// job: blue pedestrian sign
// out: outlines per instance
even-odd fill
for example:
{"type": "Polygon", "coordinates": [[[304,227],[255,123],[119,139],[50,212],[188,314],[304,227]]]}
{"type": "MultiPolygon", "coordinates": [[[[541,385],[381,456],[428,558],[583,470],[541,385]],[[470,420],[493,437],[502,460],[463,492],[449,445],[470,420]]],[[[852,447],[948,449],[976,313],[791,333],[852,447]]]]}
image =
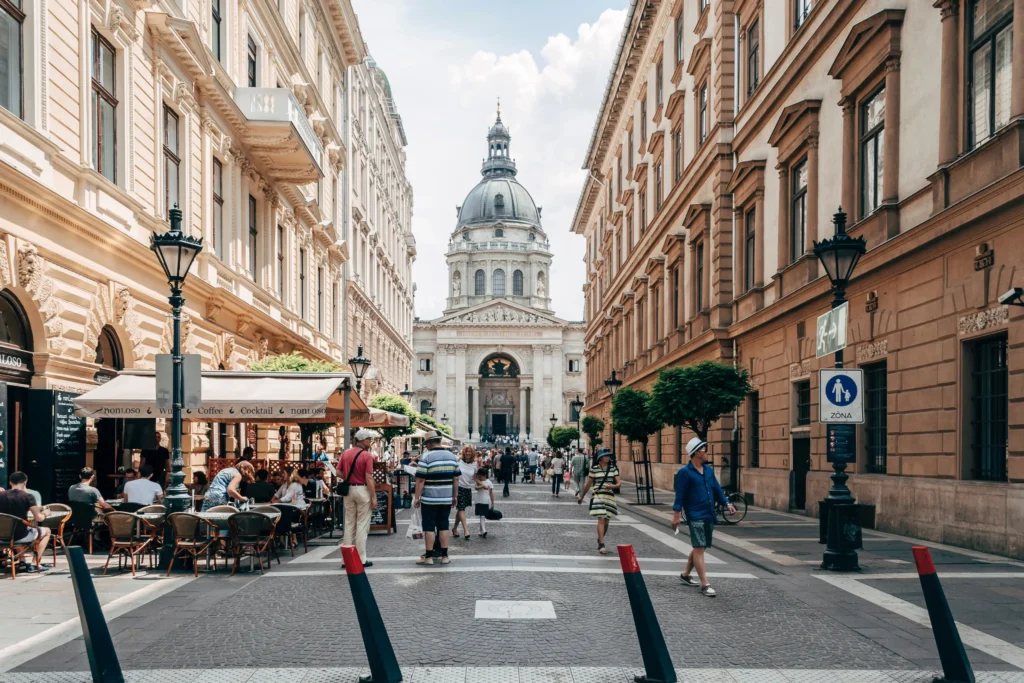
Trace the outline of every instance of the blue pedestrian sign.
{"type": "Polygon", "coordinates": [[[820,422],[826,424],[860,424],[864,422],[862,395],[862,371],[858,369],[821,369],[819,373],[819,414],[820,422]]]}

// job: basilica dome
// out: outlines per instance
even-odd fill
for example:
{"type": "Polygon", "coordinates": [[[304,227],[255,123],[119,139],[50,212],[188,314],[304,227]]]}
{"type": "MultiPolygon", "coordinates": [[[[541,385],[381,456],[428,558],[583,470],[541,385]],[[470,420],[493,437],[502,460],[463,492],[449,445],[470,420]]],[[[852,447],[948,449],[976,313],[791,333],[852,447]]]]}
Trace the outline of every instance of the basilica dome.
{"type": "Polygon", "coordinates": [[[539,228],[541,223],[539,211],[531,195],[514,177],[508,176],[502,177],[486,177],[470,191],[461,206],[458,218],[459,226],[464,225],[500,221],[515,221],[524,222],[539,228]]]}

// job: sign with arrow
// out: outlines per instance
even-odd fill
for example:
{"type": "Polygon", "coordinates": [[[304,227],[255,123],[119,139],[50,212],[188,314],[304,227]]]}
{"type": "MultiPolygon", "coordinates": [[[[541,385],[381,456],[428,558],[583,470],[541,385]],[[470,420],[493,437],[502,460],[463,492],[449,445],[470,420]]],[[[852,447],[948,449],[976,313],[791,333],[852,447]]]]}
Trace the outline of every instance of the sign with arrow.
{"type": "Polygon", "coordinates": [[[819,422],[826,424],[860,424],[864,423],[863,398],[863,371],[859,369],[820,369],[819,374],[819,422]]]}
{"type": "MultiPolygon", "coordinates": [[[[201,392],[201,356],[197,354],[182,354],[183,393],[183,410],[196,410],[202,407],[201,392]]],[[[156,404],[159,409],[165,411],[170,411],[173,406],[173,356],[169,354],[157,354],[156,359],[156,404]]]]}
{"type": "Polygon", "coordinates": [[[834,353],[845,348],[847,344],[848,310],[848,301],[838,307],[831,310],[817,318],[816,345],[816,357],[820,358],[834,353]]]}

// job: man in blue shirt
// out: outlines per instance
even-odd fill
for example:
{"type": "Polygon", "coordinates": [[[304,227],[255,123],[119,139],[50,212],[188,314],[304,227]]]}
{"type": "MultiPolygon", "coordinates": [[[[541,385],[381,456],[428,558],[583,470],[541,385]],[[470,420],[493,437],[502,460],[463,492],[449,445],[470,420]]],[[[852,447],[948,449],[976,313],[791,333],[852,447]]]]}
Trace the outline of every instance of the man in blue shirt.
{"type": "Polygon", "coordinates": [[[682,583],[689,586],[700,585],[702,594],[709,597],[715,597],[716,593],[707,580],[705,565],[705,548],[711,547],[713,530],[716,519],[715,501],[727,506],[730,512],[735,512],[734,507],[729,504],[710,466],[706,465],[707,457],[707,443],[695,436],[686,446],[691,461],[678,471],[675,478],[675,497],[672,525],[675,530],[681,522],[681,511],[685,510],[692,548],[684,571],[680,576],[682,583]],[[699,583],[693,580],[690,573],[694,568],[698,572],[699,583]]]}

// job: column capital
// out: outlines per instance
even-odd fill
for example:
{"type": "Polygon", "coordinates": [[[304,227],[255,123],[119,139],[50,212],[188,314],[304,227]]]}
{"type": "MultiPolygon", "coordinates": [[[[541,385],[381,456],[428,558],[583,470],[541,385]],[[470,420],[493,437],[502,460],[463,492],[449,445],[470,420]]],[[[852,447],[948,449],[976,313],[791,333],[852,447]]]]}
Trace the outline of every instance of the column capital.
{"type": "Polygon", "coordinates": [[[940,9],[942,22],[950,18],[957,17],[959,12],[959,0],[934,0],[933,7],[940,9]]]}
{"type": "Polygon", "coordinates": [[[892,72],[899,72],[901,63],[900,56],[892,56],[886,59],[884,66],[885,73],[892,72]]]}

